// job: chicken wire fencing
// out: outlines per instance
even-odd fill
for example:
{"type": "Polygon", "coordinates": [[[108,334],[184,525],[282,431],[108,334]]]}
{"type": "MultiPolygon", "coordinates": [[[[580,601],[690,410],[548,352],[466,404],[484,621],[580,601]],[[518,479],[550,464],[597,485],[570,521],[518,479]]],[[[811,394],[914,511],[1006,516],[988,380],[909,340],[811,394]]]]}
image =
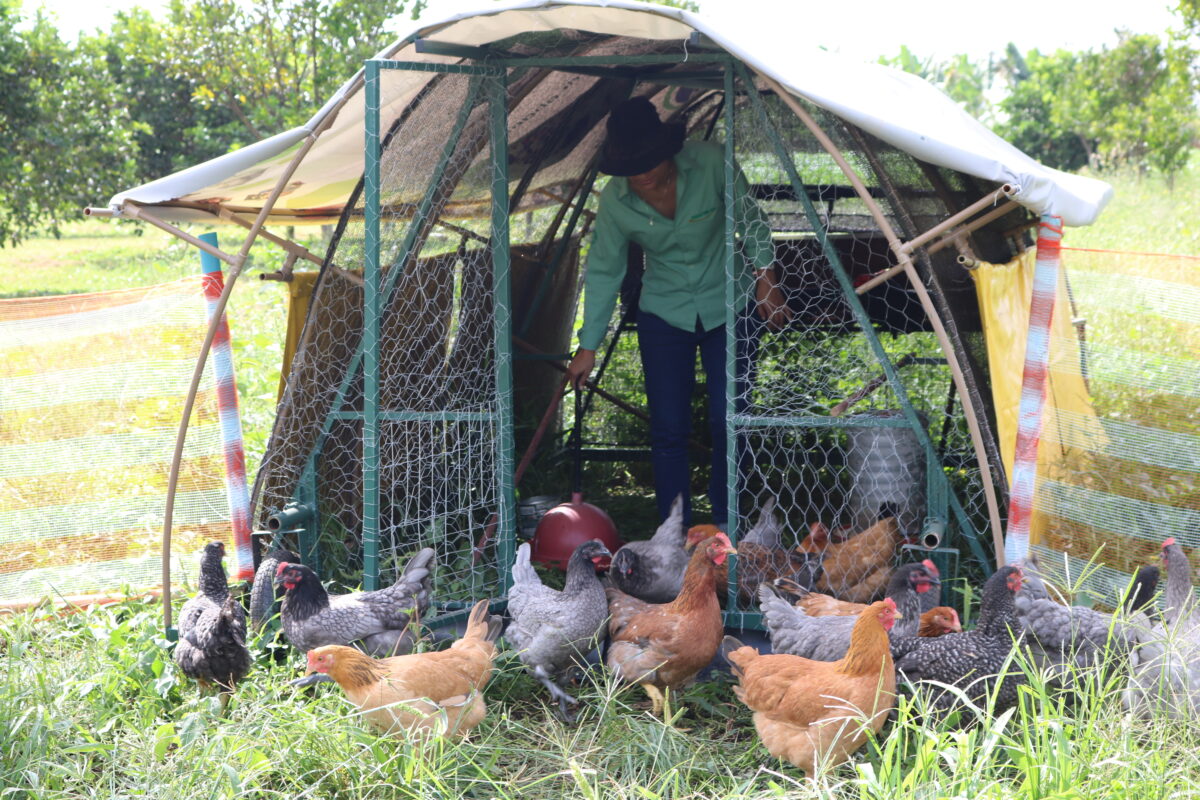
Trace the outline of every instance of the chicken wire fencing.
{"type": "MultiPolygon", "coordinates": [[[[180,414],[194,367],[195,350],[207,328],[204,293],[200,275],[161,285],[111,292],[0,300],[0,604],[17,605],[52,598],[85,599],[159,587],[162,579],[162,529],[170,465],[180,414]]],[[[211,367],[203,374],[180,467],[174,515],[173,574],[184,580],[194,576],[195,556],[209,540],[223,540],[233,552],[216,384],[211,367]]]]}
{"type": "MultiPolygon", "coordinates": [[[[733,145],[727,171],[742,170],[770,235],[775,264],[794,317],[786,329],[743,336],[731,411],[734,526],[744,531],[768,497],[776,498],[785,519],[785,543],[802,538],[813,522],[854,533],[886,514],[901,519],[899,546],[926,533],[943,534],[944,559],[957,559],[959,547],[982,564],[990,558],[977,532],[988,528],[980,475],[946,362],[920,303],[900,277],[858,296],[852,288],[895,263],[885,238],[830,156],[793,114],[725,54],[692,52],[683,60],[673,44],[559,31],[521,35],[484,62],[475,53],[448,64],[378,62],[378,101],[368,98],[368,128],[379,132],[378,185],[371,185],[372,164],[328,251],[255,488],[256,518],[294,536],[304,558],[327,577],[388,583],[412,552],[429,545],[439,554],[434,592],[451,605],[503,594],[514,545],[513,471],[538,418],[561,387],[563,361],[570,350],[581,284],[579,271],[602,182],[594,167],[608,110],[633,93],[650,97],[664,119],[684,121],[691,138],[733,145]],[[378,334],[363,319],[367,292],[378,293],[378,334]],[[369,263],[377,254],[378,284],[373,290],[369,263]],[[844,415],[830,410],[849,398],[844,415]]],[[[636,456],[645,450],[644,398],[629,311],[637,305],[636,267],[623,289],[587,405],[586,430],[594,458],[626,462],[589,468],[589,484],[608,499],[620,530],[619,494],[650,495],[650,471],[636,456]]],[[[858,169],[894,227],[909,237],[994,189],[929,167],[810,107],[858,169]]],[[[972,282],[949,252],[921,258],[918,269],[936,297],[978,408],[988,409],[972,282]]],[[[747,310],[744,235],[734,239],[728,319],[737,321],[747,310]]],[[[563,488],[562,471],[534,469],[519,488],[523,497],[563,488]]],[[[702,425],[693,428],[694,485],[704,486],[710,442],[702,425]]],[[[752,222],[748,206],[733,227],[752,222]]],[[[1019,234],[993,243],[1011,249],[1019,234]]]]}

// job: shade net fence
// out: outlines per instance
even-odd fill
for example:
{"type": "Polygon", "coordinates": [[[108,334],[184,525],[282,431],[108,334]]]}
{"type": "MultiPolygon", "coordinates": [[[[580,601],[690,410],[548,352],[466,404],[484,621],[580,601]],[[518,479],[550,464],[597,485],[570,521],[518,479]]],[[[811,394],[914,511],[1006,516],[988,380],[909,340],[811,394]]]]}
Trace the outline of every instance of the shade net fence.
{"type": "MultiPolygon", "coordinates": [[[[1061,277],[1050,334],[1050,371],[1039,451],[1030,548],[1062,586],[1081,589],[1107,605],[1124,592],[1131,576],[1142,564],[1158,564],[1161,542],[1172,536],[1192,555],[1200,545],[1200,309],[1200,258],[1063,248],[1061,277]]],[[[1006,453],[1011,453],[1024,344],[1010,333],[1023,330],[1022,315],[1027,316],[1032,263],[982,268],[978,279],[989,313],[989,347],[993,352],[998,415],[1006,453]]]]}
{"type": "MultiPolygon", "coordinates": [[[[381,318],[379,350],[380,584],[390,583],[408,555],[425,545],[437,549],[436,595],[452,603],[499,595],[508,564],[500,562],[498,513],[503,483],[562,381],[561,366],[572,345],[588,236],[604,179],[593,171],[608,109],[632,94],[648,95],[664,118],[685,121],[691,139],[724,144],[722,69],[693,56],[691,61],[612,71],[534,66],[506,69],[511,303],[493,294],[491,195],[494,164],[489,137],[488,80],[477,75],[384,69],[380,80],[381,318]],[[508,358],[495,333],[509,324],[513,334],[511,395],[516,444],[502,453],[500,419],[506,388],[497,384],[497,358],[508,358]]],[[[768,498],[775,498],[785,520],[785,543],[803,539],[813,522],[854,533],[886,514],[901,519],[894,560],[932,516],[948,520],[946,544],[986,562],[991,542],[968,544],[968,537],[989,530],[980,475],[944,356],[919,302],[901,275],[852,301],[847,289],[895,263],[878,225],[812,134],[777,100],[739,82],[734,119],[734,155],[771,232],[780,278],[795,316],[786,330],[763,332],[738,391],[738,524],[744,531],[768,498]],[[830,416],[831,407],[870,386],[842,418],[830,416]],[[897,366],[898,382],[881,380],[884,358],[897,366]],[[800,184],[778,158],[780,146],[793,162],[800,184]]],[[[323,575],[357,583],[363,563],[362,270],[367,246],[362,192],[338,228],[317,286],[254,495],[258,520],[295,499],[313,498],[323,575]]],[[[589,455],[584,491],[611,513],[624,538],[644,538],[655,529],[640,363],[628,310],[637,304],[636,263],[612,318],[597,384],[612,399],[590,394],[583,427],[589,455]]],[[[910,237],[996,188],[927,167],[812,107],[808,108],[853,160],[893,226],[910,237]]],[[[920,260],[918,271],[939,304],[985,429],[990,434],[982,339],[971,279],[946,250],[920,260]]],[[[557,30],[528,34],[496,45],[509,56],[639,56],[678,51],[677,45],[557,30]]],[[[520,498],[546,494],[566,499],[568,460],[552,436],[519,487],[520,498]]],[[[710,441],[699,402],[691,452],[698,521],[703,520],[710,441]]],[[[1023,212],[992,226],[1017,230],[1006,237],[972,236],[974,246],[1010,257],[1021,248],[1023,212]]],[[[730,317],[742,316],[748,300],[736,291],[730,317]]],[[[745,288],[745,260],[738,252],[735,282],[745,288]]],[[[570,410],[561,413],[563,428],[574,424],[570,410]]]]}
{"type": "MultiPolygon", "coordinates": [[[[0,300],[0,603],[17,604],[45,598],[80,597],[159,587],[162,573],[161,546],[167,484],[179,419],[207,322],[200,276],[152,287],[92,294],[0,300]]],[[[215,386],[209,369],[200,387],[181,464],[174,520],[173,573],[178,576],[194,576],[195,557],[207,542],[219,538],[233,550],[215,386]]]]}

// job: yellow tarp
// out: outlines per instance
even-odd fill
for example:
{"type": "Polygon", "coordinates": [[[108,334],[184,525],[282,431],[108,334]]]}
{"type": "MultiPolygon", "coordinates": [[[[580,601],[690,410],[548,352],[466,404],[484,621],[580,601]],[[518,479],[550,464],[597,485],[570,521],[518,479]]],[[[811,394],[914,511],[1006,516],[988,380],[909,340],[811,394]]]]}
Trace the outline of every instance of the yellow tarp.
{"type": "MultiPolygon", "coordinates": [[[[1006,265],[982,264],[973,271],[984,329],[1001,452],[1006,474],[1012,476],[1035,261],[1035,251],[1030,250],[1006,265]]],[[[1060,435],[1066,420],[1070,420],[1072,429],[1081,428],[1094,436],[1102,436],[1081,371],[1081,354],[1063,269],[1060,273],[1051,330],[1049,374],[1041,440],[1038,452],[1038,476],[1062,474],[1069,453],[1060,435]]],[[[1030,544],[1042,541],[1047,525],[1045,513],[1035,509],[1031,521],[1030,544]]]]}

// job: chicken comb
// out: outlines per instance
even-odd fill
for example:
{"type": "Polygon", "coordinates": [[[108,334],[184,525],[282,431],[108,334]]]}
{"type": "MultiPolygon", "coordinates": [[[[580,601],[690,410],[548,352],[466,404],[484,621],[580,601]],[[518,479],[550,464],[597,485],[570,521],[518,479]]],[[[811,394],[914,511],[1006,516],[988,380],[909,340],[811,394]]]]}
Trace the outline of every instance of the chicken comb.
{"type": "Polygon", "coordinates": [[[885,597],[882,602],[892,611],[896,611],[897,607],[895,601],[890,597],[885,597]]]}
{"type": "Polygon", "coordinates": [[[1164,540],[1162,544],[1162,548],[1166,548],[1172,546],[1176,544],[1176,541],[1174,537],[1170,537],[1164,540]]]}
{"type": "Polygon", "coordinates": [[[287,562],[281,562],[277,568],[276,575],[277,577],[282,574],[283,571],[291,565],[287,562]]]}
{"type": "Polygon", "coordinates": [[[921,563],[933,577],[940,577],[940,572],[937,567],[931,559],[924,559],[921,563]]]}

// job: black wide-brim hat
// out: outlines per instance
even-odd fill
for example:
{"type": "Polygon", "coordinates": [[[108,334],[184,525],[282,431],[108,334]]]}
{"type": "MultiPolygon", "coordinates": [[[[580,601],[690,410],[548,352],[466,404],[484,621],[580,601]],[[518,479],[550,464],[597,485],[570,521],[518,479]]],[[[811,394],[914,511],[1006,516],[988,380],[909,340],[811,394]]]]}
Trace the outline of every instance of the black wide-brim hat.
{"type": "Polygon", "coordinates": [[[679,152],[682,147],[686,132],[683,123],[662,123],[653,104],[646,97],[636,97],[625,101],[611,111],[607,123],[607,135],[601,151],[598,168],[603,173],[614,176],[627,177],[647,172],[679,152]]]}

